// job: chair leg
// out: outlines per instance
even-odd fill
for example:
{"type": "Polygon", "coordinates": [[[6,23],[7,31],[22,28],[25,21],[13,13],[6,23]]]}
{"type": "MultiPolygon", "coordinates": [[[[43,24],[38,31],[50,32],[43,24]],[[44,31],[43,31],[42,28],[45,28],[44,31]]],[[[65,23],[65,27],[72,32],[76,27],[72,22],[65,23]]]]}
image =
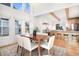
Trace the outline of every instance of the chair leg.
{"type": "Polygon", "coordinates": [[[51,54],[55,55],[54,48],[53,49],[53,53],[51,54]]]}
{"type": "Polygon", "coordinates": [[[19,49],[19,44],[17,47],[17,54],[19,49]]]}
{"type": "Polygon", "coordinates": [[[40,49],[41,51],[41,55],[43,55],[43,53],[42,53],[44,50],[44,48],[40,49]]]}
{"type": "Polygon", "coordinates": [[[31,50],[29,54],[31,57],[31,50]]]}
{"type": "Polygon", "coordinates": [[[48,55],[52,55],[50,53],[50,50],[48,50],[48,55]]]}
{"type": "Polygon", "coordinates": [[[23,50],[22,54],[24,57],[25,51],[24,47],[23,50]]]}
{"type": "MultiPolygon", "coordinates": [[[[38,47],[38,53],[40,57],[41,55],[40,51],[41,53],[40,49],[41,50],[40,46],[38,46],[38,47]]],[[[39,42],[39,44],[40,44],[40,43],[39,42]]]]}
{"type": "Polygon", "coordinates": [[[21,55],[22,56],[23,56],[23,52],[24,48],[22,46],[21,55]]]}

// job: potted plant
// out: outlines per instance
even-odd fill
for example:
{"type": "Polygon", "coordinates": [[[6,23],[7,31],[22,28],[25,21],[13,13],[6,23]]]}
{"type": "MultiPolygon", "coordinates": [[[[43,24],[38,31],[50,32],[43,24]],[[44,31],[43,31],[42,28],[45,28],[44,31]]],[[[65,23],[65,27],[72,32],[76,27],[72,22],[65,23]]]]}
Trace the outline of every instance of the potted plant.
{"type": "Polygon", "coordinates": [[[40,31],[39,30],[38,27],[35,27],[33,31],[33,35],[36,36],[36,33],[40,31]]]}

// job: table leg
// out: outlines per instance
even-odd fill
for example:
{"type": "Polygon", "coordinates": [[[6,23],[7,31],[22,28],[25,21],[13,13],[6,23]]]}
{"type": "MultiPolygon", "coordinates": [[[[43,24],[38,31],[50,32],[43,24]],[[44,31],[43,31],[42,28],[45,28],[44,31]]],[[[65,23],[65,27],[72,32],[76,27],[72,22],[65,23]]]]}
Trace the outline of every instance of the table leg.
{"type": "Polygon", "coordinates": [[[39,45],[38,50],[39,56],[41,56],[40,50],[40,46],[39,45]]]}
{"type": "Polygon", "coordinates": [[[38,43],[38,50],[39,56],[41,56],[41,52],[40,49],[41,51],[40,46],[40,40],[38,43]]]}

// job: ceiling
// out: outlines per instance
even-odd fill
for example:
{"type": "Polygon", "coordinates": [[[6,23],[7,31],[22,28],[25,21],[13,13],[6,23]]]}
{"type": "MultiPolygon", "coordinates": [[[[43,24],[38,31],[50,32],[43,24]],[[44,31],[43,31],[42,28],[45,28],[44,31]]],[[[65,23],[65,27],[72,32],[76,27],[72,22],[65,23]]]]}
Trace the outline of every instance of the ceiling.
{"type": "MultiPolygon", "coordinates": [[[[75,3],[76,4],[72,3],[31,3],[30,6],[31,4],[31,9],[33,13],[34,16],[38,16],[48,14],[49,12],[53,12],[60,20],[65,19],[67,20],[67,17],[65,8],[69,8],[68,14],[69,18],[71,18],[78,17],[79,15],[79,4],[75,3]]],[[[54,15],[53,17],[55,18],[54,15]]]]}
{"type": "Polygon", "coordinates": [[[72,3],[68,4],[70,3],[32,3],[30,4],[31,6],[32,11],[34,15],[35,16],[36,16],[50,12],[58,11],[59,10],[63,9],[68,8],[79,5],[79,4],[75,3],[74,4],[72,3]]]}

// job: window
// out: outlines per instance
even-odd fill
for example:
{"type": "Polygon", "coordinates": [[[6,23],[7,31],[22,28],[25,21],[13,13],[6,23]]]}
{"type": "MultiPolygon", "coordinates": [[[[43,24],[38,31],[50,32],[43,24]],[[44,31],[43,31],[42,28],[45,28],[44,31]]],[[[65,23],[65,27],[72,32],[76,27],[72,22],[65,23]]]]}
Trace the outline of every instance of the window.
{"type": "Polygon", "coordinates": [[[11,4],[9,3],[0,3],[6,6],[9,6],[10,8],[11,4]]]}
{"type": "Polygon", "coordinates": [[[21,11],[22,9],[22,3],[13,3],[13,8],[14,8],[21,11]]]}
{"type": "Polygon", "coordinates": [[[79,31],[79,24],[77,23],[75,23],[70,26],[72,26],[72,30],[77,31],[79,31]]]}
{"type": "Polygon", "coordinates": [[[26,12],[29,13],[30,13],[30,4],[28,3],[26,3],[26,12]]]}
{"type": "Polygon", "coordinates": [[[9,34],[9,20],[4,18],[0,18],[0,36],[8,36],[9,34]]]}
{"type": "Polygon", "coordinates": [[[29,23],[27,22],[25,22],[25,32],[29,32],[29,23]]]}
{"type": "Polygon", "coordinates": [[[15,34],[21,34],[21,25],[19,21],[15,20],[15,34]]]}
{"type": "Polygon", "coordinates": [[[60,30],[60,24],[56,24],[56,30],[60,30]]]}

